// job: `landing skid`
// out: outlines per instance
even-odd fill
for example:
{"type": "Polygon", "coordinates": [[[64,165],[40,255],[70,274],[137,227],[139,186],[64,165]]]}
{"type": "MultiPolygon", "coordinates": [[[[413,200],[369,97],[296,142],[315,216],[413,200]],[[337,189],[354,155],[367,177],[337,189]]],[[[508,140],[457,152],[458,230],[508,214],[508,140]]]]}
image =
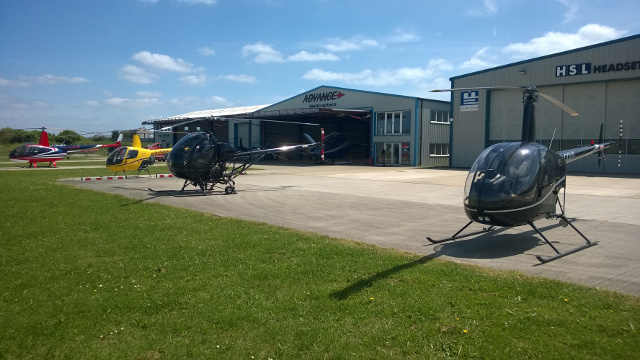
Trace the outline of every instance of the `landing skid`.
{"type": "Polygon", "coordinates": [[[153,192],[160,193],[166,193],[172,196],[177,197],[202,196],[208,196],[207,191],[211,192],[214,190],[215,186],[220,184],[227,185],[224,189],[224,193],[227,195],[232,194],[236,194],[235,187],[235,182],[232,180],[228,180],[224,182],[209,182],[195,183],[186,179],[180,191],[177,193],[172,190],[154,190],[148,187],[148,190],[153,192]],[[185,188],[189,185],[198,186],[200,189],[200,191],[195,190],[190,193],[185,192],[185,188]]]}
{"type": "Polygon", "coordinates": [[[474,222],[470,221],[453,235],[450,237],[438,240],[435,240],[429,237],[426,237],[428,241],[429,241],[433,244],[437,244],[446,242],[471,236],[480,234],[487,233],[494,230],[495,226],[486,227],[481,230],[459,236],[458,235],[463,231],[470,225],[474,222]]]}
{"type": "MultiPolygon", "coordinates": [[[[562,214],[554,214],[547,216],[547,219],[559,219],[560,224],[563,228],[569,226],[574,230],[586,241],[586,244],[577,247],[564,252],[560,252],[542,233],[534,224],[531,220],[528,223],[536,232],[556,253],[556,255],[548,256],[536,255],[536,258],[543,264],[563,257],[588,248],[597,244],[597,242],[591,241],[582,233],[562,214]]],[[[458,236],[459,234],[467,228],[474,221],[470,221],[457,232],[453,236],[439,240],[435,240],[427,236],[427,240],[434,244],[438,244],[459,239],[490,232],[495,230],[495,226],[486,227],[481,230],[458,236]]]]}
{"type": "Polygon", "coordinates": [[[561,214],[551,215],[547,218],[552,219],[560,219],[560,225],[564,227],[568,225],[580,235],[586,242],[586,244],[577,247],[564,252],[560,252],[542,233],[533,223],[534,222],[529,222],[529,224],[540,236],[556,253],[556,255],[550,256],[545,256],[537,255],[536,258],[543,264],[563,257],[588,248],[597,244],[597,242],[592,242],[571,223],[565,216],[561,214]]]}

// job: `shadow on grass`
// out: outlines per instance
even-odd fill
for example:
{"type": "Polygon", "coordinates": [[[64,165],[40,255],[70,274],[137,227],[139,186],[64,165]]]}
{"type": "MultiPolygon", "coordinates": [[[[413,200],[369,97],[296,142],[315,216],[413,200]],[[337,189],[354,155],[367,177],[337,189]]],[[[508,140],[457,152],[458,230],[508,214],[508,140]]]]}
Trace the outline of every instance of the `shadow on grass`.
{"type": "Polygon", "coordinates": [[[370,287],[375,283],[381,280],[388,278],[393,275],[416,266],[424,264],[433,259],[431,257],[425,256],[408,263],[398,265],[394,267],[377,273],[365,279],[360,280],[339,291],[331,293],[331,297],[337,300],[344,300],[353,295],[360,292],[365,289],[370,287]]]}

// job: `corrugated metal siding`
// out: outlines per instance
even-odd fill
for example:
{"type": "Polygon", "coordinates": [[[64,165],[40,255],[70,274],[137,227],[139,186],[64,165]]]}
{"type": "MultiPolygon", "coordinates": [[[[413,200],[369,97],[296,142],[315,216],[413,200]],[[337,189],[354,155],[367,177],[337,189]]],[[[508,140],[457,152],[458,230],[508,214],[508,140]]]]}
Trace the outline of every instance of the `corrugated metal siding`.
{"type": "MultiPolygon", "coordinates": [[[[624,81],[607,83],[606,108],[605,138],[616,141],[619,139],[620,127],[620,120],[623,120],[623,139],[640,139],[640,80],[624,81]]],[[[603,164],[604,171],[608,173],[627,173],[640,174],[640,154],[632,154],[619,156],[615,154],[609,154],[603,164]]]]}
{"type": "Polygon", "coordinates": [[[453,92],[454,97],[453,110],[454,115],[451,129],[453,136],[450,146],[451,160],[451,167],[470,167],[477,157],[485,148],[485,118],[487,91],[480,90],[480,99],[477,111],[472,111],[460,112],[460,91],[453,92]]]}
{"type": "Polygon", "coordinates": [[[422,113],[423,113],[421,129],[421,133],[422,145],[420,151],[421,162],[420,166],[425,167],[444,167],[449,166],[449,161],[450,157],[440,156],[430,156],[430,145],[437,143],[449,143],[450,135],[450,124],[431,123],[429,116],[430,109],[423,109],[422,113]]]}
{"type": "MultiPolygon", "coordinates": [[[[580,113],[578,117],[572,117],[546,101],[541,99],[536,105],[536,136],[547,145],[555,129],[554,149],[562,139],[597,139],[600,125],[604,122],[607,139],[615,139],[619,130],[619,118],[625,118],[625,138],[634,139],[640,138],[640,66],[640,35],[607,43],[603,46],[593,46],[512,64],[493,69],[452,78],[452,87],[511,86],[523,86],[536,85],[541,91],[562,101],[580,113]],[[591,63],[591,74],[556,77],[556,66],[591,63]],[[612,65],[622,67],[622,71],[595,72],[597,66],[612,65]]],[[[459,92],[454,92],[451,161],[453,167],[469,167],[486,145],[485,140],[492,142],[520,139],[522,115],[522,95],[521,91],[493,90],[489,93],[480,91],[480,104],[477,112],[460,112],[459,92]],[[488,98],[489,112],[484,111],[488,98]],[[485,137],[485,125],[489,132],[485,137]]],[[[610,159],[617,156],[609,155],[604,172],[640,173],[640,155],[622,155],[620,167],[612,167],[610,159]]],[[[587,158],[569,164],[569,171],[603,171],[597,168],[597,161],[587,158]]]]}

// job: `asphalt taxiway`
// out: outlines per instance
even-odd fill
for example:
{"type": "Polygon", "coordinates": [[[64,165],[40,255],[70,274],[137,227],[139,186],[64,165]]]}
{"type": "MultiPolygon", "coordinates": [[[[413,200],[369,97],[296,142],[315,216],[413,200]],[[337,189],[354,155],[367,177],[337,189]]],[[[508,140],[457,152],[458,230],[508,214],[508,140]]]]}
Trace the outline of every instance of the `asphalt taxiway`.
{"type": "MultiPolygon", "coordinates": [[[[148,189],[180,191],[183,181],[175,178],[136,178],[124,180],[98,181],[63,180],[67,184],[109,193],[120,194],[134,199],[188,208],[218,215],[267,223],[455,261],[499,269],[520,271],[524,273],[640,296],[640,178],[574,174],[567,177],[566,214],[579,230],[598,245],[546,264],[540,264],[535,255],[554,255],[553,250],[528,226],[506,229],[437,245],[430,244],[425,237],[442,238],[452,235],[468,222],[462,207],[462,197],[467,170],[356,166],[299,166],[259,164],[256,169],[235,179],[237,194],[225,195],[223,190],[204,196],[174,197],[165,192],[153,192],[148,189]]],[[[569,227],[563,229],[557,221],[541,220],[535,223],[561,252],[585,243],[583,239],[569,227]]],[[[481,225],[473,223],[469,229],[480,230],[481,225]]]]}

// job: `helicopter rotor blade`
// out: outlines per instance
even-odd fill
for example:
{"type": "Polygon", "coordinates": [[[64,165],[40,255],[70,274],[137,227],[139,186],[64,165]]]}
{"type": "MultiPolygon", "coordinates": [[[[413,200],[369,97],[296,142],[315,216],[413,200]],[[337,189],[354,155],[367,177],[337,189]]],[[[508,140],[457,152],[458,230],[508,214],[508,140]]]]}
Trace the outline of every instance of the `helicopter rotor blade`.
{"type": "Polygon", "coordinates": [[[510,89],[523,89],[527,87],[513,86],[488,86],[486,87],[476,87],[462,88],[440,89],[436,89],[429,91],[432,92],[450,92],[457,91],[478,90],[489,90],[510,89]]]}
{"type": "Polygon", "coordinates": [[[443,89],[439,89],[431,90],[431,92],[450,92],[457,91],[480,90],[489,90],[512,89],[523,89],[529,93],[532,94],[536,93],[560,108],[572,116],[580,115],[577,112],[559,100],[551,96],[541,92],[534,86],[489,86],[487,87],[481,87],[461,88],[443,89]]]}
{"type": "Polygon", "coordinates": [[[559,100],[551,96],[544,93],[538,91],[538,95],[546,99],[566,112],[572,116],[575,116],[580,115],[577,112],[559,100]]]}
{"type": "Polygon", "coordinates": [[[256,118],[250,119],[252,118],[242,118],[226,117],[222,117],[219,119],[226,120],[233,120],[241,122],[260,121],[268,122],[283,123],[302,125],[316,126],[320,125],[317,123],[299,122],[295,121],[279,120],[270,119],[256,118]]]}

